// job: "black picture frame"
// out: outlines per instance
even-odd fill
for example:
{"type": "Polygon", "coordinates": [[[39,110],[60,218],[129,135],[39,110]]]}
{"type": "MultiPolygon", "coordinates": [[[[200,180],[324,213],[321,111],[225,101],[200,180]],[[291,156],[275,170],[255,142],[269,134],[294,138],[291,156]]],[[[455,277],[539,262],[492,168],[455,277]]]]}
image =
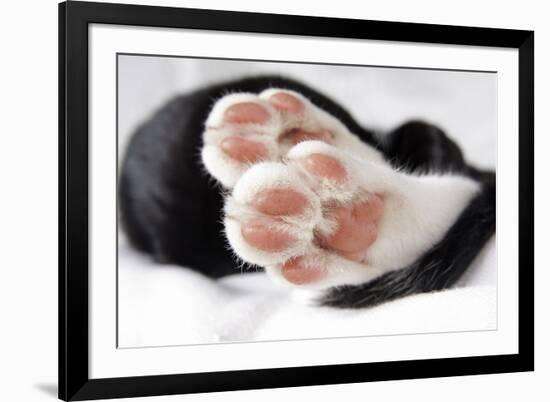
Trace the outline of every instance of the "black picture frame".
{"type": "Polygon", "coordinates": [[[528,371],[534,370],[534,100],[534,32],[530,31],[328,18],[130,5],[70,1],[59,5],[59,398],[66,400],[81,400],[221,391],[435,377],[528,371]],[[513,48],[519,51],[519,150],[519,327],[518,354],[320,366],[97,379],[89,379],[88,264],[89,258],[88,221],[88,25],[94,23],[195,29],[396,41],[513,48]]]}

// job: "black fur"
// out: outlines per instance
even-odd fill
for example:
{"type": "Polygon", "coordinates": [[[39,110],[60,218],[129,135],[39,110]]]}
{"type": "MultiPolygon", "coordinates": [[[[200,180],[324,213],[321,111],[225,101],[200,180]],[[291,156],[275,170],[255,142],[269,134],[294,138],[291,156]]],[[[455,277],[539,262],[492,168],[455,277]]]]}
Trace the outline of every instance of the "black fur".
{"type": "Polygon", "coordinates": [[[270,87],[286,88],[302,93],[318,106],[335,116],[363,141],[380,150],[394,166],[413,172],[425,171],[454,172],[474,178],[482,184],[482,191],[469,205],[441,241],[409,267],[394,271],[363,285],[338,287],[328,291],[319,303],[339,307],[359,307],[370,306],[406,295],[440,289],[450,286],[457,280],[495,231],[495,173],[480,171],[466,163],[458,146],[438,128],[425,122],[416,121],[404,124],[380,140],[372,132],[360,126],[345,109],[327,97],[298,82],[280,77],[251,78],[212,86],[172,99],[136,131],[129,144],[122,166],[119,184],[119,205],[122,225],[131,243],[137,248],[152,255],[157,262],[178,264],[195,269],[213,278],[239,272],[232,253],[227,248],[221,221],[221,212],[223,205],[223,192],[205,172],[200,159],[203,125],[215,101],[227,93],[238,92],[258,93],[270,87]]]}

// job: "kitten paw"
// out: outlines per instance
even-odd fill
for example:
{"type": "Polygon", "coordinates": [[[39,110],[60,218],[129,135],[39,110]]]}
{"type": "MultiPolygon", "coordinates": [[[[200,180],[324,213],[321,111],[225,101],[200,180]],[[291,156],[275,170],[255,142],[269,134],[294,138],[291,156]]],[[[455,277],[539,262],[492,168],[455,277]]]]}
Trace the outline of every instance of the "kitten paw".
{"type": "Polygon", "coordinates": [[[207,119],[203,136],[204,144],[202,151],[202,160],[208,172],[227,188],[232,188],[243,174],[255,163],[267,161],[279,161],[286,156],[290,148],[303,141],[316,140],[334,145],[339,148],[361,149],[374,159],[381,159],[377,152],[364,145],[337,119],[315,105],[302,95],[294,91],[270,88],[259,94],[238,93],[225,96],[216,102],[207,119]]]}
{"type": "Polygon", "coordinates": [[[305,141],[291,148],[283,162],[263,162],[251,167],[238,181],[231,196],[227,197],[225,209],[225,225],[227,237],[232,248],[245,261],[264,266],[271,277],[289,284],[317,288],[322,288],[344,284],[363,282],[380,274],[381,270],[369,265],[369,250],[377,241],[381,222],[384,214],[385,196],[375,181],[372,186],[360,179],[359,168],[351,157],[334,147],[320,141],[305,141]]]}

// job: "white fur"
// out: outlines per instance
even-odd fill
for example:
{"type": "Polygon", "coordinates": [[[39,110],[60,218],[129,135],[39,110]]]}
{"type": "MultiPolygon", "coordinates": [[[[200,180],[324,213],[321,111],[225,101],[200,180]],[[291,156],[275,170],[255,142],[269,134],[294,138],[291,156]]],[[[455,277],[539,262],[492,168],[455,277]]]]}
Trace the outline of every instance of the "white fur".
{"type": "Polygon", "coordinates": [[[363,283],[387,272],[407,266],[440,240],[478,190],[478,184],[467,178],[445,174],[416,176],[397,171],[386,162],[380,153],[351,134],[341,122],[315,106],[306,98],[295,92],[271,88],[257,96],[252,94],[231,94],[218,101],[207,119],[202,154],[204,164],[210,173],[225,186],[234,189],[226,201],[224,222],[227,238],[235,253],[245,261],[265,266],[269,276],[277,281],[288,284],[281,274],[280,265],[291,257],[304,256],[317,259],[327,269],[323,280],[299,287],[316,290],[339,285],[363,283]],[[357,201],[374,193],[381,195],[384,202],[384,211],[378,226],[378,238],[365,252],[365,259],[360,263],[351,261],[319,248],[314,242],[314,231],[327,235],[336,229],[336,224],[322,214],[322,204],[329,200],[343,204],[357,201]],[[274,219],[259,213],[250,204],[257,193],[275,187],[291,188],[306,195],[309,206],[302,215],[274,219]],[[288,249],[273,253],[259,250],[246,243],[240,229],[250,219],[264,219],[272,228],[292,235],[296,240],[288,249]],[[228,158],[219,148],[219,142],[228,135],[243,135],[267,146],[271,162],[263,162],[253,165],[241,164],[228,158]],[[223,115],[229,106],[244,101],[259,103],[273,116],[265,125],[249,125],[236,127],[223,122],[223,115]],[[312,175],[303,168],[301,160],[314,153],[329,155],[339,160],[347,171],[347,179],[342,183],[335,183],[312,175]],[[278,139],[285,131],[299,126],[306,130],[327,129],[333,136],[333,145],[318,141],[306,141],[292,147],[279,143],[278,139]],[[276,92],[287,92],[300,99],[304,105],[304,113],[299,115],[279,112],[267,100],[276,92]]]}

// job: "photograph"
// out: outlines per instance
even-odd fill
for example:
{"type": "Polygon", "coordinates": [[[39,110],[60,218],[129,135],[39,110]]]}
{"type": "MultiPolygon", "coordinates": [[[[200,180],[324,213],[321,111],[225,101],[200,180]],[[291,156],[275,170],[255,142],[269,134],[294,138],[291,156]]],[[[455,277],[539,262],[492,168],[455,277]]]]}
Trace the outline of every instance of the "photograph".
{"type": "Polygon", "coordinates": [[[550,222],[548,179],[550,168],[550,90],[550,24],[542,2],[461,1],[454,6],[433,0],[369,2],[320,2],[231,0],[32,0],[4,3],[2,83],[2,217],[3,263],[0,402],[80,401],[191,402],[331,402],[378,401],[435,402],[504,401],[547,402],[550,371],[549,271],[545,221],[550,222]]]}
{"type": "Polygon", "coordinates": [[[534,31],[528,30],[400,22],[123,4],[82,3],[77,1],[59,4],[59,258],[58,351],[59,397],[66,401],[309,386],[534,371],[534,256],[533,251],[534,209],[534,31]]]}
{"type": "Polygon", "coordinates": [[[170,54],[116,53],[117,228],[117,347],[121,349],[232,343],[486,331],[497,330],[497,244],[495,238],[498,111],[497,72],[444,69],[175,56],[170,54]]]}

